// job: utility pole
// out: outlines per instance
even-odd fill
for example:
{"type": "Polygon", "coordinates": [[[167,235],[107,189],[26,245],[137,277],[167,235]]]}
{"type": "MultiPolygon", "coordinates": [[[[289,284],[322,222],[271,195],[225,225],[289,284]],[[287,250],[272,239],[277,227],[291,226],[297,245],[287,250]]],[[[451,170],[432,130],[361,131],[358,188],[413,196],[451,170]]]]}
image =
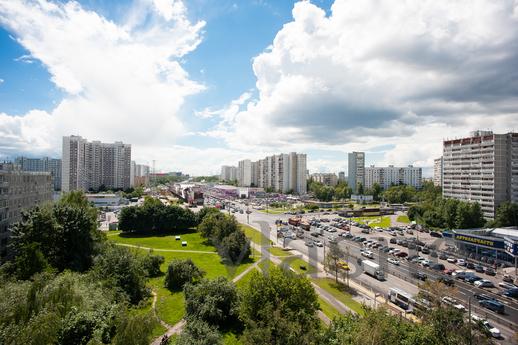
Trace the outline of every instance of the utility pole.
{"type": "Polygon", "coordinates": [[[472,295],[470,295],[468,299],[468,313],[469,331],[469,345],[472,345],[472,324],[471,307],[471,303],[472,295]]]}

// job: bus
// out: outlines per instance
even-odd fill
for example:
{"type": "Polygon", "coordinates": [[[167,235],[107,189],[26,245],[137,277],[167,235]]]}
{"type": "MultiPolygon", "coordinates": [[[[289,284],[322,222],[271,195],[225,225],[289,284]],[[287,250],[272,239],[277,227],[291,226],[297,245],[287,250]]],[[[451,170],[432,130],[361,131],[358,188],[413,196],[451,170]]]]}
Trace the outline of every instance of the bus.
{"type": "Polygon", "coordinates": [[[410,293],[408,293],[400,289],[396,288],[390,288],[389,293],[389,300],[407,312],[412,312],[415,305],[415,301],[410,293]]]}

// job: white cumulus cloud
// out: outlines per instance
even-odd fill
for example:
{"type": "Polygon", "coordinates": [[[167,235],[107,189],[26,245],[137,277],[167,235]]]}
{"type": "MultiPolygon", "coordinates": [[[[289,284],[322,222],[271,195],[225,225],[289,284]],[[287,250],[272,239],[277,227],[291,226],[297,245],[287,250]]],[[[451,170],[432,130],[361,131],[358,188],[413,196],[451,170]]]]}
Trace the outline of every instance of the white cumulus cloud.
{"type": "Polygon", "coordinates": [[[281,150],[320,148],[368,150],[381,144],[395,147],[385,153],[385,161],[379,163],[431,165],[434,155],[440,155],[442,138],[467,135],[471,129],[490,128],[496,131],[508,131],[518,128],[518,33],[517,1],[513,0],[400,1],[336,0],[332,6],[330,15],[309,1],[297,2],[293,9],[293,20],[283,26],[267,49],[253,60],[258,97],[248,101],[230,122],[223,117],[224,130],[220,126],[207,133],[226,140],[231,147],[245,147],[252,150],[262,147],[277,147],[281,150]]]}
{"type": "Polygon", "coordinates": [[[185,7],[180,0],[144,1],[136,2],[136,7],[130,11],[126,23],[115,23],[73,1],[61,3],[44,0],[0,0],[0,24],[8,29],[20,44],[29,51],[30,56],[24,56],[23,60],[37,59],[47,68],[55,85],[64,91],[66,95],[50,113],[35,110],[25,114],[0,114],[0,147],[7,152],[38,152],[42,150],[49,152],[60,152],[61,135],[79,134],[89,139],[110,141],[121,140],[137,145],[171,144],[185,129],[177,114],[186,96],[199,92],[204,89],[204,85],[190,79],[178,60],[197,47],[201,40],[201,32],[205,22],[191,23],[186,16],[185,7]]]}

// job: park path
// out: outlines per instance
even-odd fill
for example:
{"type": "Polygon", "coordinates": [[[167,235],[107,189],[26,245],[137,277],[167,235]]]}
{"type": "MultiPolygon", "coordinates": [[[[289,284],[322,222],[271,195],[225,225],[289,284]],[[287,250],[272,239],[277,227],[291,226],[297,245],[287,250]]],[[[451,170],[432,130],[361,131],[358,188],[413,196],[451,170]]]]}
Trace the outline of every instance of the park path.
{"type": "Polygon", "coordinates": [[[212,254],[218,254],[217,252],[207,251],[188,250],[174,249],[158,249],[154,248],[128,244],[120,243],[115,243],[116,245],[134,248],[147,250],[151,250],[155,252],[160,252],[158,251],[165,252],[180,252],[191,253],[212,254]]]}
{"type": "MultiPolygon", "coordinates": [[[[157,295],[153,290],[152,292],[153,297],[152,308],[155,316],[162,326],[166,328],[166,332],[152,341],[151,345],[160,345],[161,340],[164,336],[171,337],[172,335],[181,333],[186,323],[185,319],[180,320],[179,322],[174,325],[170,325],[158,317],[155,306],[156,306],[157,295]]],[[[261,257],[257,262],[247,268],[242,272],[231,280],[234,284],[241,279],[248,273],[252,270],[260,269],[258,265],[265,259],[261,257]]],[[[211,252],[201,252],[204,253],[213,253],[211,252]]],[[[143,248],[142,246],[138,248],[143,248]]]]}

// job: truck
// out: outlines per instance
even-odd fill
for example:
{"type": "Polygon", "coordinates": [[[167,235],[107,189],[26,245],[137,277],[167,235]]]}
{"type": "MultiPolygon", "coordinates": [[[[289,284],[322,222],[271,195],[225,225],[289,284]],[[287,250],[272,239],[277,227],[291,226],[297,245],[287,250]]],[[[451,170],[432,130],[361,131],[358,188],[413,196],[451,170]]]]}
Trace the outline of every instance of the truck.
{"type": "Polygon", "coordinates": [[[288,223],[291,225],[295,226],[299,226],[300,222],[301,222],[301,218],[297,217],[291,217],[288,219],[288,223]]]}
{"type": "Polygon", "coordinates": [[[385,276],[383,271],[378,264],[372,261],[368,260],[362,260],[362,267],[365,273],[381,281],[385,280],[385,276]]]}
{"type": "Polygon", "coordinates": [[[311,226],[310,226],[309,222],[305,220],[301,220],[300,223],[300,227],[304,230],[309,231],[311,226]]]}

